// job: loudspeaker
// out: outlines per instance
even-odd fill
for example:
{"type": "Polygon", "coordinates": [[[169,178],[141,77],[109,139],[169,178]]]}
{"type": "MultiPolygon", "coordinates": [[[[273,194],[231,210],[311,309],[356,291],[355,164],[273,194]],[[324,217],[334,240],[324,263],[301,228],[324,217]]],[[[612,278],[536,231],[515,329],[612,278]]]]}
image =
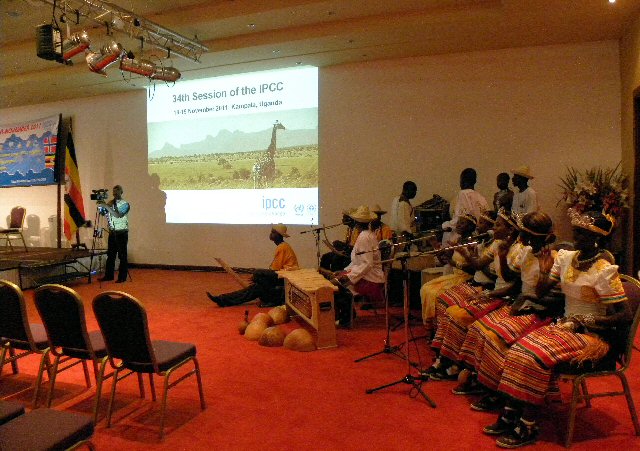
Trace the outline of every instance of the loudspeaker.
{"type": "Polygon", "coordinates": [[[36,49],[38,57],[48,60],[61,60],[62,54],[62,42],[60,30],[51,24],[44,24],[36,27],[36,49]]]}

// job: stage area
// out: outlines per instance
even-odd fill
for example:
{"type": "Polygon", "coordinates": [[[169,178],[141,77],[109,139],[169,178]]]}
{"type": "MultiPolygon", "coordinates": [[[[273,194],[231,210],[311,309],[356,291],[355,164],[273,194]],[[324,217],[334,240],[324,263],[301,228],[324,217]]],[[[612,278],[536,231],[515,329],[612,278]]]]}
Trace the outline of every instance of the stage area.
{"type": "Polygon", "coordinates": [[[89,278],[101,272],[106,253],[106,249],[97,249],[93,251],[85,249],[32,247],[26,251],[22,248],[0,248],[0,278],[14,282],[24,289],[38,286],[47,283],[60,283],[76,279],[89,278]]]}

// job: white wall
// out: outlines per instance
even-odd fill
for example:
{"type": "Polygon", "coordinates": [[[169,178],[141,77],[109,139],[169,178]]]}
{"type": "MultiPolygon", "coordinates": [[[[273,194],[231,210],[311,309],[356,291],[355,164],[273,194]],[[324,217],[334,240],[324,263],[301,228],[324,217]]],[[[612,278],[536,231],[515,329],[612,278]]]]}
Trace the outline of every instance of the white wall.
{"type": "MultiPolygon", "coordinates": [[[[489,199],[495,190],[495,175],[527,163],[536,177],[532,185],[537,190],[543,210],[551,214],[563,239],[569,235],[563,208],[555,206],[559,196],[558,182],[568,166],[584,169],[597,165],[613,167],[621,160],[619,45],[613,41],[574,45],[542,47],[371,62],[325,68],[320,70],[320,191],[321,221],[329,225],[339,221],[341,209],[356,205],[378,203],[387,208],[406,178],[418,182],[417,204],[437,193],[450,198],[455,194],[461,169],[474,166],[480,175],[477,188],[489,199]]],[[[183,225],[160,224],[161,210],[146,169],[146,134],[145,91],[0,110],[0,122],[7,123],[59,113],[73,118],[74,134],[85,203],[92,216],[95,204],[89,200],[90,189],[122,184],[131,207],[130,261],[141,263],[201,265],[215,265],[212,256],[220,256],[233,266],[260,267],[269,264],[274,246],[268,241],[268,226],[183,225]]],[[[43,227],[55,209],[55,189],[49,188],[12,188],[0,190],[0,215],[17,203],[41,217],[43,227]]],[[[304,228],[294,226],[291,241],[304,267],[315,264],[315,248],[312,234],[298,235],[304,228]]],[[[331,239],[343,232],[334,230],[331,239]]]]}

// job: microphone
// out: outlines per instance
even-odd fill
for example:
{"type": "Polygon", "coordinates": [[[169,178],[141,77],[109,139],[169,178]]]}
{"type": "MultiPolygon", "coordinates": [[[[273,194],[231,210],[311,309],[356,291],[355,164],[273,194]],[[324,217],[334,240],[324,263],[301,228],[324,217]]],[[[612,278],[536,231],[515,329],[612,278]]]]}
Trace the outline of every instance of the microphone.
{"type": "Polygon", "coordinates": [[[345,224],[343,223],[339,223],[331,225],[318,227],[303,231],[299,232],[301,234],[311,233],[320,232],[318,231],[329,229],[343,225],[345,224]]]}

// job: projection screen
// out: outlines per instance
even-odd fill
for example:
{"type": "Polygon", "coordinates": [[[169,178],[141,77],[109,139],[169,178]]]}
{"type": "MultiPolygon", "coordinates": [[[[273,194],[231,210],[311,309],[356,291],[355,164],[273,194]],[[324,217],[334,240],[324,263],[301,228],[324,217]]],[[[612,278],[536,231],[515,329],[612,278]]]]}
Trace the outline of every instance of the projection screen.
{"type": "Polygon", "coordinates": [[[180,81],[172,86],[158,84],[148,89],[147,104],[148,144],[148,173],[159,177],[160,187],[166,194],[165,214],[167,223],[270,224],[280,222],[291,224],[318,225],[318,69],[305,66],[189,81],[180,81]]]}

